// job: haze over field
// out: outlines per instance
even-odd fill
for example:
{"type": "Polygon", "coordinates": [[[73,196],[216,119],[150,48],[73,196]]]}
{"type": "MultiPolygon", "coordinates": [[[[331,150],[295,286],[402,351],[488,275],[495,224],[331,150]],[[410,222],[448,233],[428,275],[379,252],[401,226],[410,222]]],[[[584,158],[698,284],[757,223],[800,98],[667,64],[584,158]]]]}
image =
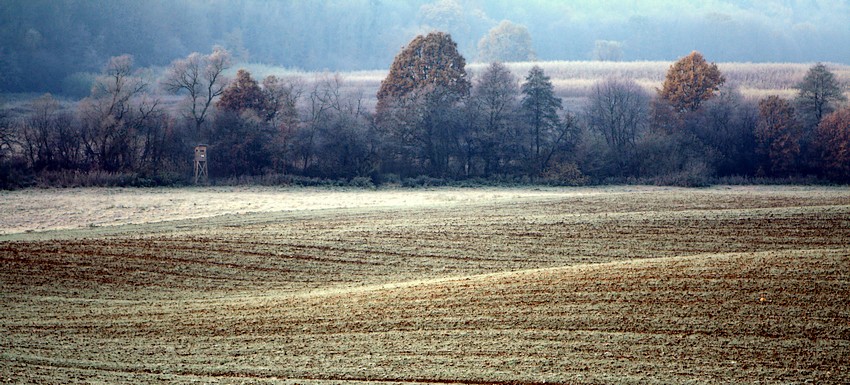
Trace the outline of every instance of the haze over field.
{"type": "Polygon", "coordinates": [[[846,25],[850,4],[847,0],[825,1],[730,1],[726,0],[584,1],[533,0],[529,1],[439,0],[384,1],[380,0],[322,1],[166,1],[96,0],[82,2],[66,0],[9,0],[0,2],[0,92],[73,92],[76,83],[101,70],[108,57],[132,53],[140,67],[163,66],[192,52],[207,52],[212,45],[221,45],[234,53],[237,60],[311,71],[338,71],[387,69],[400,48],[417,35],[436,29],[450,33],[469,62],[480,60],[478,42],[504,19],[528,29],[535,58],[542,60],[586,60],[599,58],[598,44],[620,50],[618,55],[606,59],[671,61],[695,49],[718,62],[825,62],[850,63],[850,52],[838,43],[850,40],[850,30],[846,25]]]}

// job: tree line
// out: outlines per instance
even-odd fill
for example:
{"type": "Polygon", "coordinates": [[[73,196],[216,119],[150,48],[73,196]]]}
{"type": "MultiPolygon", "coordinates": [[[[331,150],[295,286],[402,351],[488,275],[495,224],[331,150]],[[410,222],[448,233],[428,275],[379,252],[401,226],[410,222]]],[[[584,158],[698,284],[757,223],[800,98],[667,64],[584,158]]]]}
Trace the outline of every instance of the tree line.
{"type": "Polygon", "coordinates": [[[434,32],[414,38],[396,57],[377,94],[377,106],[368,106],[362,93],[350,92],[341,76],[328,74],[313,82],[270,76],[258,81],[242,68],[232,80],[225,76],[233,61],[231,52],[219,47],[207,54],[195,53],[172,62],[160,79],[152,79],[148,72],[134,67],[131,55],[112,57],[87,97],[68,108],[48,94],[31,102],[28,114],[12,118],[7,110],[0,111],[0,183],[5,187],[85,184],[93,175],[106,180],[89,184],[170,185],[190,182],[192,147],[201,143],[209,145],[209,169],[212,180],[329,180],[369,185],[410,181],[463,181],[574,184],[637,182],[700,186],[722,178],[812,178],[836,182],[850,182],[850,113],[842,89],[829,69],[820,63],[810,68],[792,101],[775,96],[750,101],[729,85],[717,67],[696,51],[673,63],[661,88],[650,93],[630,79],[610,78],[595,83],[583,109],[567,112],[544,70],[536,66],[520,78],[497,61],[472,78],[466,71],[466,62],[449,34],[434,32]]]}

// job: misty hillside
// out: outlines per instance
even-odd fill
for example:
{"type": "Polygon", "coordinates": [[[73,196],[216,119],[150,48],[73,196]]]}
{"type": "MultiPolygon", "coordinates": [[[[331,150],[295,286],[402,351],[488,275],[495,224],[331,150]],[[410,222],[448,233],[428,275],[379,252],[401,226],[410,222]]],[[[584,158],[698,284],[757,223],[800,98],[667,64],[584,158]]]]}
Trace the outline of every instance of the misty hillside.
{"type": "Polygon", "coordinates": [[[449,31],[469,62],[479,61],[478,41],[504,19],[528,29],[534,56],[540,60],[584,60],[600,58],[597,51],[600,42],[618,48],[615,60],[672,60],[695,49],[720,62],[823,62],[850,63],[850,51],[838,48],[836,43],[850,38],[845,19],[850,13],[849,1],[661,1],[575,1],[533,0],[529,1],[441,0],[434,1],[336,0],[328,1],[108,0],[8,0],[0,2],[0,92],[43,92],[66,93],[101,71],[109,57],[126,53],[133,54],[138,67],[163,66],[194,51],[207,52],[214,45],[224,46],[240,61],[307,70],[344,71],[387,68],[401,47],[417,34],[434,29],[449,31]]]}

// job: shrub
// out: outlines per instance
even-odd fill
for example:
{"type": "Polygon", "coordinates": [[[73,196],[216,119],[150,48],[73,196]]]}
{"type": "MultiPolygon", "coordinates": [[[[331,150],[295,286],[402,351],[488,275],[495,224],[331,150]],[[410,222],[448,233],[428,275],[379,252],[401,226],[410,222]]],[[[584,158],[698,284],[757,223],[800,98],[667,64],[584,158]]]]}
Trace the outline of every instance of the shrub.
{"type": "Polygon", "coordinates": [[[557,163],[546,169],[542,176],[543,182],[550,185],[567,186],[580,186],[588,183],[588,179],[574,162],[568,162],[566,163],[557,163]]]}
{"type": "Polygon", "coordinates": [[[374,184],[379,186],[386,185],[399,186],[403,182],[398,174],[390,173],[384,174],[376,172],[371,176],[371,178],[374,184]]]}
{"type": "Polygon", "coordinates": [[[375,185],[370,177],[355,177],[350,180],[349,185],[352,187],[375,189],[375,185]]]}
{"type": "Polygon", "coordinates": [[[407,178],[402,181],[402,187],[412,188],[415,187],[430,187],[445,186],[447,182],[443,179],[439,178],[435,178],[425,175],[421,175],[414,178],[407,178]]]}
{"type": "Polygon", "coordinates": [[[652,179],[654,185],[686,187],[707,187],[711,185],[711,178],[712,172],[706,163],[702,161],[690,161],[682,170],[658,176],[652,179]]]}
{"type": "Polygon", "coordinates": [[[34,176],[26,161],[23,157],[11,157],[13,158],[0,159],[0,190],[10,190],[28,187],[34,184],[34,176]]]}
{"type": "Polygon", "coordinates": [[[66,171],[48,171],[40,173],[36,176],[36,186],[44,188],[55,187],[69,188],[70,187],[126,187],[135,185],[138,181],[138,175],[134,173],[128,173],[97,171],[82,172],[64,170],[66,171]]]}

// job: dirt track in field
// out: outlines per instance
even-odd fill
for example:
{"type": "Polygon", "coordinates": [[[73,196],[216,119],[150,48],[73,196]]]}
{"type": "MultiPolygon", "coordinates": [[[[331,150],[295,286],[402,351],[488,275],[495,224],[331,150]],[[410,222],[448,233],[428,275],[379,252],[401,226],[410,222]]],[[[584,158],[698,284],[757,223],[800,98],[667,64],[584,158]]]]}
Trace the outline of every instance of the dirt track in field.
{"type": "Polygon", "coordinates": [[[430,383],[667,383],[792,382],[842,383],[850,381],[850,230],[850,191],[824,188],[722,188],[694,190],[644,188],[636,190],[552,190],[523,197],[518,191],[485,193],[519,196],[503,201],[464,200],[462,193],[440,204],[273,211],[211,217],[201,226],[190,226],[187,221],[14,236],[17,240],[0,242],[0,335],[0,382],[107,382],[430,383]]]}

